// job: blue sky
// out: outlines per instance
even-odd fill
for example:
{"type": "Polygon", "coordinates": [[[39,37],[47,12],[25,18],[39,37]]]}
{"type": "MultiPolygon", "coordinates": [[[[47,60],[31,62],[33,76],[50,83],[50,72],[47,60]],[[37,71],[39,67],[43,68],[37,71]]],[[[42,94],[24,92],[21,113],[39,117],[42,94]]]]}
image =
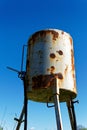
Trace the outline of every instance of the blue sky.
{"type": "MultiPolygon", "coordinates": [[[[32,0],[0,0],[0,91],[0,123],[3,127],[4,125],[4,130],[13,130],[15,127],[15,123],[14,118],[15,116],[19,117],[23,104],[23,86],[22,82],[17,76],[17,74],[6,69],[6,66],[10,66],[19,70],[20,70],[22,50],[22,46],[27,43],[28,40],[30,35],[39,30],[45,29],[48,28],[55,28],[66,31],[66,32],[70,33],[72,37],[74,42],[75,62],[76,71],[77,85],[78,94],[77,97],[80,103],[75,105],[75,108],[77,120],[77,125],[81,124],[86,127],[87,127],[87,105],[86,101],[87,95],[87,78],[86,74],[87,62],[87,11],[87,0],[32,0]]],[[[54,108],[48,109],[45,104],[29,101],[28,104],[28,130],[56,130],[55,113],[54,108]]],[[[65,103],[61,103],[61,110],[64,130],[70,130],[70,125],[67,111],[65,103]]],[[[20,130],[23,130],[22,126],[20,130]]]]}

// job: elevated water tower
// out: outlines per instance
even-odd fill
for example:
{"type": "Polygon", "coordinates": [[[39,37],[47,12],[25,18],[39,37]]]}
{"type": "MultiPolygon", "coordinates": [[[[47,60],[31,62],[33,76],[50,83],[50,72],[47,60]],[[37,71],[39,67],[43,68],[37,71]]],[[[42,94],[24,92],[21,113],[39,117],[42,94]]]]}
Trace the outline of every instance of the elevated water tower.
{"type": "MultiPolygon", "coordinates": [[[[68,108],[71,114],[71,110],[69,109],[70,103],[76,96],[77,95],[76,88],[75,70],[74,65],[74,58],[73,41],[71,36],[67,33],[63,31],[54,29],[47,29],[49,30],[44,30],[37,32],[30,37],[28,43],[28,48],[26,68],[26,83],[28,88],[27,91],[27,95],[28,99],[40,102],[46,102],[48,103],[53,102],[55,105],[56,118],[57,124],[57,128],[58,130],[63,129],[62,126],[61,116],[60,114],[59,101],[62,102],[67,102],[68,108]]],[[[76,127],[74,121],[71,121],[72,127],[76,127]]],[[[74,128],[73,128],[74,130],[76,129],[74,128]]],[[[71,117],[72,113],[70,116],[71,117]]]]}
{"type": "MultiPolygon", "coordinates": [[[[35,33],[30,37],[28,42],[27,49],[26,69],[26,70],[24,73],[21,69],[21,72],[19,72],[19,76],[20,76],[24,83],[24,107],[20,117],[20,121],[22,118],[24,113],[25,115],[25,123],[24,130],[27,130],[27,101],[30,100],[34,100],[32,101],[47,103],[48,108],[49,107],[54,107],[49,105],[50,103],[54,103],[55,111],[56,116],[57,130],[63,130],[63,128],[60,110],[59,102],[66,102],[67,104],[69,114],[71,123],[72,130],[76,130],[77,129],[76,124],[75,114],[74,110],[73,99],[77,96],[76,85],[75,73],[74,62],[74,58],[73,41],[71,36],[67,33],[63,31],[55,29],[45,29],[47,30],[42,30],[35,33]]],[[[18,125],[20,125],[19,122],[18,125]]]]}
{"type": "MultiPolygon", "coordinates": [[[[73,43],[72,39],[70,35],[62,31],[58,30],[53,30],[49,29],[51,30],[45,30],[37,32],[30,37],[28,43],[27,59],[26,66],[26,86],[28,86],[27,96],[28,98],[29,99],[40,102],[47,102],[50,96],[51,98],[55,84],[56,82],[57,84],[56,88],[59,88],[60,94],[59,98],[60,102],[65,102],[76,97],[77,93],[76,92],[76,81],[75,77],[74,60],[73,43]]],[[[49,101],[52,102],[54,101],[49,101]]]]}

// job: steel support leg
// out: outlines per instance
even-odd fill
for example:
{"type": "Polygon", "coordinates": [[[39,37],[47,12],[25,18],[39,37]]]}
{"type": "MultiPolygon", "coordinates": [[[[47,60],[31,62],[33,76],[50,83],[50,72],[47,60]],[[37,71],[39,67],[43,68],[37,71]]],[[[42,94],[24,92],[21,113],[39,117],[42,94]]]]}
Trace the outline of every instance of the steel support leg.
{"type": "Polygon", "coordinates": [[[23,122],[24,109],[24,105],[20,116],[19,119],[15,118],[13,119],[16,120],[18,123],[16,129],[16,130],[20,130],[21,123],[23,122]]]}
{"type": "Polygon", "coordinates": [[[27,103],[28,105],[27,93],[26,89],[25,76],[23,82],[24,80],[24,111],[25,115],[24,124],[24,130],[27,130],[27,103]]]}
{"type": "Polygon", "coordinates": [[[59,92],[58,79],[55,79],[55,86],[53,87],[54,101],[55,110],[56,120],[57,126],[57,130],[63,130],[62,122],[60,110],[59,99],[59,92]]]}
{"type": "Polygon", "coordinates": [[[72,130],[77,130],[77,126],[76,121],[75,112],[73,102],[72,100],[67,102],[67,106],[69,114],[71,125],[72,130]]]}

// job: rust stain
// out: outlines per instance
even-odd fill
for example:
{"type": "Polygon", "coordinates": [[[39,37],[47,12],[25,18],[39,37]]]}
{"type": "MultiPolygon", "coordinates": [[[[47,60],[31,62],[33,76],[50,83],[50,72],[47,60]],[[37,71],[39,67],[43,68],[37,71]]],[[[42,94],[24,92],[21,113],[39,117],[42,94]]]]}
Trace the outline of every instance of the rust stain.
{"type": "Polygon", "coordinates": [[[55,67],[53,66],[51,66],[50,71],[51,74],[53,74],[55,70],[55,67]]]}
{"type": "Polygon", "coordinates": [[[71,50],[71,60],[72,70],[74,70],[74,56],[72,48],[71,50]]]}
{"type": "Polygon", "coordinates": [[[74,70],[74,64],[72,64],[72,70],[74,70]]]}
{"type": "Polygon", "coordinates": [[[75,78],[75,74],[74,73],[72,74],[73,78],[75,78]]]}
{"type": "Polygon", "coordinates": [[[28,42],[29,44],[30,46],[30,44],[33,45],[34,45],[34,44],[36,40],[36,38],[33,38],[31,37],[28,42]]]}
{"type": "Polygon", "coordinates": [[[54,66],[51,66],[51,69],[52,71],[56,69],[55,68],[54,66]]]}
{"type": "Polygon", "coordinates": [[[74,69],[75,71],[74,64],[74,56],[72,48],[71,50],[71,59],[72,71],[72,75],[74,82],[74,86],[73,91],[76,92],[76,83],[74,69]]]}
{"type": "Polygon", "coordinates": [[[52,75],[38,75],[40,76],[36,76],[32,78],[33,85],[32,86],[33,89],[39,89],[42,88],[40,89],[50,87],[52,81],[55,77],[52,75]]]}
{"type": "Polygon", "coordinates": [[[62,31],[61,34],[64,34],[64,31],[62,31]]]}
{"type": "Polygon", "coordinates": [[[72,38],[70,36],[69,39],[72,46],[72,38]]]}
{"type": "Polygon", "coordinates": [[[74,78],[74,85],[73,90],[76,94],[76,80],[74,78]]]}
{"type": "MultiPolygon", "coordinates": [[[[34,44],[36,41],[40,36],[40,32],[37,32],[33,34],[29,39],[28,43],[31,44],[29,43],[34,44]]],[[[42,33],[41,34],[42,36],[42,33]]]]}
{"type": "Polygon", "coordinates": [[[66,76],[66,74],[68,69],[68,66],[67,65],[64,72],[66,76]]]}
{"type": "Polygon", "coordinates": [[[35,89],[45,89],[51,86],[52,85],[55,78],[59,78],[61,81],[63,79],[63,75],[60,73],[56,74],[44,75],[34,76],[32,79],[32,88],[35,89]]]}
{"type": "Polygon", "coordinates": [[[53,40],[56,40],[57,37],[58,39],[59,33],[53,30],[41,30],[43,31],[39,31],[33,34],[31,38],[29,38],[28,43],[32,42],[30,43],[34,44],[35,42],[35,41],[40,39],[41,38],[45,38],[47,34],[48,35],[49,33],[50,36],[53,35],[53,40]]]}
{"type": "Polygon", "coordinates": [[[46,36],[46,32],[43,30],[44,31],[40,31],[39,34],[41,37],[45,37],[46,36]]]}
{"type": "Polygon", "coordinates": [[[53,59],[57,56],[53,53],[51,53],[50,56],[50,58],[54,58],[53,59]]]}
{"type": "Polygon", "coordinates": [[[63,55],[63,52],[64,51],[60,50],[55,52],[59,53],[59,55],[63,55]]]}
{"type": "Polygon", "coordinates": [[[51,31],[53,35],[53,40],[57,40],[55,39],[58,38],[59,34],[58,32],[51,30],[51,31]]]}
{"type": "Polygon", "coordinates": [[[62,80],[63,78],[63,77],[62,73],[58,73],[58,78],[62,80]]]}
{"type": "Polygon", "coordinates": [[[53,74],[55,70],[55,68],[56,67],[52,66],[46,70],[49,72],[51,73],[49,74],[53,74]]]}

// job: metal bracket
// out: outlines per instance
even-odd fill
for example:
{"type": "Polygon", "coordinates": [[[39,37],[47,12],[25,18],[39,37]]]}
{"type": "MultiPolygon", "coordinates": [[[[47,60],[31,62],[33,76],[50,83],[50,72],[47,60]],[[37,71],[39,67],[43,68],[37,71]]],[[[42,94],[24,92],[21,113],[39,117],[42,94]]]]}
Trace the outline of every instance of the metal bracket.
{"type": "Polygon", "coordinates": [[[77,101],[72,101],[73,105],[75,103],[79,103],[79,100],[75,100],[77,101]]]}
{"type": "Polygon", "coordinates": [[[21,123],[25,121],[23,120],[21,121],[20,119],[16,118],[13,119],[18,122],[19,123],[21,123]]]}

